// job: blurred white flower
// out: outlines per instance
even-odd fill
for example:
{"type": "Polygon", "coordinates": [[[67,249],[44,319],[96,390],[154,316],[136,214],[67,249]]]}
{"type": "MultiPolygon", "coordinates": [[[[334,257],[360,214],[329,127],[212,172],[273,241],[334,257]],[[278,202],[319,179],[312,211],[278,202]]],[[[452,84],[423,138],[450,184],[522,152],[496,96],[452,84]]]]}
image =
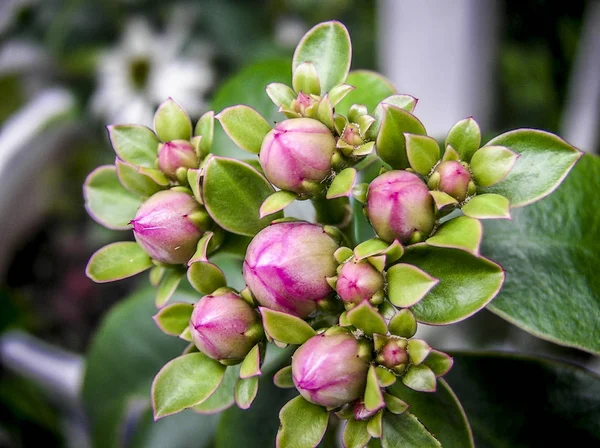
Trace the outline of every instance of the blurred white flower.
{"type": "Polygon", "coordinates": [[[92,111],[108,123],[135,123],[151,126],[154,112],[157,106],[170,96],[192,116],[199,116],[205,108],[204,96],[213,83],[213,72],[210,66],[207,48],[200,44],[190,45],[187,22],[180,20],[181,15],[174,15],[174,19],[163,33],[154,33],[147,21],[137,18],[127,24],[120,44],[100,57],[97,69],[98,86],[91,100],[92,111]],[[184,55],[183,45],[187,47],[184,55]]]}

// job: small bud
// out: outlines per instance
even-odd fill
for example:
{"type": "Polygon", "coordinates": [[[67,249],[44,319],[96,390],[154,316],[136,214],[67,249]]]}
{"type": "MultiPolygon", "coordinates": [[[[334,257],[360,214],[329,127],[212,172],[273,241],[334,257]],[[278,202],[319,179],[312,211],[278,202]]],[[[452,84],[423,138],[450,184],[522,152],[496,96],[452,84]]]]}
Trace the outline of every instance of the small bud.
{"type": "Polygon", "coordinates": [[[417,175],[406,171],[394,170],[378,176],[369,186],[367,193],[367,200],[364,211],[378,236],[390,243],[396,239],[402,243],[413,242],[417,237],[419,241],[427,238],[433,229],[435,222],[434,203],[427,186],[417,175]]]}
{"type": "Polygon", "coordinates": [[[336,286],[338,294],[342,301],[357,305],[363,301],[371,299],[374,295],[383,289],[384,285],[384,280],[382,274],[368,262],[347,262],[342,265],[339,273],[336,286]]]}
{"type": "Polygon", "coordinates": [[[348,124],[341,135],[341,139],[353,147],[357,147],[365,143],[364,139],[361,137],[359,127],[354,124],[348,124]]]}
{"type": "Polygon", "coordinates": [[[355,337],[347,332],[329,335],[321,334],[313,337],[301,346],[294,354],[292,358],[292,374],[294,383],[302,396],[307,400],[318,405],[333,408],[358,399],[364,393],[369,362],[359,356],[359,344],[355,337]]]}
{"type": "Polygon", "coordinates": [[[165,143],[159,146],[158,159],[158,166],[167,176],[173,179],[176,178],[178,168],[198,168],[199,162],[194,147],[189,141],[183,140],[174,140],[165,143]]]}
{"type": "Polygon", "coordinates": [[[305,318],[316,309],[316,304],[333,292],[326,278],[335,276],[337,263],[333,255],[339,245],[325,232],[323,227],[305,222],[283,222],[266,227],[256,235],[248,247],[243,267],[244,279],[256,300],[263,306],[305,318]]]}
{"type": "Polygon", "coordinates": [[[277,124],[274,129],[268,133],[263,141],[259,158],[266,176],[274,185],[282,189],[302,194],[312,194],[315,192],[306,190],[307,181],[318,184],[324,181],[331,173],[331,159],[336,148],[335,140],[329,128],[317,120],[306,118],[295,118],[286,120],[277,124]]]}
{"type": "Polygon", "coordinates": [[[465,200],[469,192],[469,184],[472,183],[470,171],[464,165],[456,161],[446,161],[441,163],[435,168],[434,173],[430,179],[430,186],[451,196],[460,202],[465,200]],[[439,181],[437,182],[437,186],[432,186],[431,180],[436,174],[439,175],[439,181]]]}
{"type": "Polygon", "coordinates": [[[404,371],[409,360],[409,357],[406,349],[407,343],[405,339],[390,338],[386,344],[382,347],[377,355],[376,360],[378,363],[398,373],[402,373],[404,371]]]}
{"type": "Polygon", "coordinates": [[[184,192],[171,190],[159,192],[150,197],[139,209],[135,217],[131,222],[135,238],[138,243],[154,260],[169,264],[185,264],[195,252],[197,243],[207,228],[199,228],[189,217],[203,209],[193,197],[184,192]]]}
{"type": "Polygon", "coordinates": [[[229,364],[242,361],[256,343],[262,339],[263,335],[258,314],[250,305],[239,296],[231,291],[221,295],[206,295],[194,307],[190,321],[190,329],[193,341],[197,348],[206,355],[212,358],[229,364]]]}
{"type": "Polygon", "coordinates": [[[367,410],[365,406],[364,401],[356,401],[352,409],[353,411],[353,415],[354,419],[358,421],[367,420],[371,418],[374,414],[378,412],[378,410],[372,411],[367,410]]]}

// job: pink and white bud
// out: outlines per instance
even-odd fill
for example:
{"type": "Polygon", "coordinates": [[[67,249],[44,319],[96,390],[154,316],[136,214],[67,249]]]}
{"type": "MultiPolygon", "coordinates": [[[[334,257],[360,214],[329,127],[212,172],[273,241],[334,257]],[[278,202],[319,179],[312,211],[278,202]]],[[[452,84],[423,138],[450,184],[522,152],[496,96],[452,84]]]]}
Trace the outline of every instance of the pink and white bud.
{"type": "Polygon", "coordinates": [[[231,291],[224,294],[204,296],[194,307],[190,321],[190,329],[193,341],[197,348],[203,353],[211,358],[230,364],[242,361],[254,346],[263,336],[262,328],[258,314],[250,305],[239,296],[231,291]]]}
{"type": "Polygon", "coordinates": [[[472,179],[470,172],[464,165],[457,161],[446,161],[439,164],[432,175],[435,185],[430,185],[430,187],[446,193],[460,202],[465,200],[469,192],[469,184],[471,183],[472,179]]]}
{"type": "Polygon", "coordinates": [[[326,233],[322,226],[305,222],[283,222],[266,227],[256,235],[248,247],[243,267],[244,280],[256,299],[262,306],[301,317],[307,317],[315,310],[317,302],[328,297],[333,291],[325,278],[335,276],[337,264],[333,254],[338,248],[338,244],[326,233]]]}
{"type": "Polygon", "coordinates": [[[195,199],[185,192],[169,190],[156,193],[152,196],[139,208],[135,217],[131,222],[137,243],[155,260],[169,264],[185,264],[195,252],[197,244],[206,229],[198,227],[195,217],[206,213],[195,199]]]}
{"type": "Polygon", "coordinates": [[[176,171],[180,168],[198,168],[199,164],[199,161],[193,146],[189,141],[183,140],[175,140],[164,143],[159,147],[158,158],[158,164],[160,169],[168,176],[172,178],[176,178],[176,171]]]}
{"type": "Polygon", "coordinates": [[[341,300],[347,303],[360,304],[362,301],[371,299],[375,294],[383,289],[384,285],[384,280],[382,274],[369,263],[365,261],[359,262],[354,262],[350,261],[343,264],[339,272],[336,287],[337,292],[341,300]]]}
{"type": "Polygon", "coordinates": [[[396,239],[403,243],[413,243],[426,239],[433,229],[435,222],[435,214],[433,198],[429,195],[429,187],[416,175],[407,171],[395,170],[384,173],[370,183],[367,193],[367,201],[365,205],[365,211],[370,222],[378,236],[387,242],[392,242],[396,239]]]}
{"type": "Polygon", "coordinates": [[[336,149],[336,142],[329,128],[317,120],[308,118],[295,118],[280,122],[264,138],[259,155],[260,163],[269,181],[279,188],[301,194],[313,194],[318,187],[331,173],[331,159],[336,149]]]}
{"type": "Polygon", "coordinates": [[[365,390],[369,361],[362,353],[361,346],[354,336],[348,333],[329,334],[321,334],[314,336],[297,349],[292,358],[292,375],[295,386],[305,399],[315,404],[331,408],[337,407],[355,400],[361,397],[365,390]]]}
{"type": "Polygon", "coordinates": [[[406,349],[407,345],[407,341],[403,339],[390,338],[388,342],[383,346],[377,355],[376,360],[378,363],[401,374],[405,369],[409,359],[408,353],[406,349]]]}

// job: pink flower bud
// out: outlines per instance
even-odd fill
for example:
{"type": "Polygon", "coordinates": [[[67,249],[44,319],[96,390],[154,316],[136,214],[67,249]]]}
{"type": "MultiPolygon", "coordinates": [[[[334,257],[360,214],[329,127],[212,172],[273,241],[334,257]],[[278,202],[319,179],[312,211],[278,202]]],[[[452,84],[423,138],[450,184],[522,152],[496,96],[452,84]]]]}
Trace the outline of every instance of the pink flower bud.
{"type": "Polygon", "coordinates": [[[206,229],[201,229],[194,224],[190,218],[203,213],[202,208],[193,197],[182,191],[166,190],[157,193],[152,196],[139,208],[135,218],[131,221],[136,241],[154,260],[169,264],[185,264],[195,252],[197,243],[206,229]]]}
{"type": "Polygon", "coordinates": [[[382,347],[378,354],[376,359],[378,363],[401,374],[409,360],[408,354],[406,348],[407,344],[406,340],[402,339],[390,338],[388,342],[382,347]]]}
{"type": "Polygon", "coordinates": [[[158,160],[159,168],[168,176],[175,179],[177,168],[198,168],[199,162],[194,147],[189,141],[183,140],[172,140],[161,145],[158,154],[158,160]]]}
{"type": "Polygon", "coordinates": [[[259,342],[263,335],[259,317],[256,311],[245,301],[232,291],[221,295],[206,295],[194,307],[190,321],[190,329],[193,341],[197,348],[207,356],[220,361],[225,361],[229,364],[242,361],[255,344],[259,342]]]}
{"type": "Polygon", "coordinates": [[[368,218],[378,236],[391,243],[395,238],[404,243],[408,242],[413,243],[426,239],[434,228],[435,220],[434,203],[427,186],[418,176],[407,171],[394,170],[381,175],[371,182],[368,189],[365,210],[368,218]]]}
{"type": "Polygon", "coordinates": [[[316,187],[331,174],[331,159],[334,153],[336,145],[335,139],[328,127],[316,120],[308,118],[296,118],[286,120],[279,123],[268,133],[263,141],[260,153],[260,162],[267,178],[277,187],[302,194],[313,193],[316,187]]]}
{"type": "Polygon", "coordinates": [[[369,300],[375,294],[383,289],[384,285],[384,280],[382,274],[369,263],[365,261],[361,262],[354,262],[350,261],[343,264],[338,275],[336,287],[338,294],[342,301],[351,303],[358,304],[365,300],[369,300]]]}
{"type": "Polygon", "coordinates": [[[446,193],[461,202],[465,200],[468,194],[469,184],[471,181],[471,175],[468,169],[459,162],[455,161],[446,161],[439,164],[434,171],[434,175],[439,172],[439,180],[436,189],[446,193]]]}
{"type": "Polygon", "coordinates": [[[305,318],[316,309],[316,303],[333,292],[325,278],[335,276],[337,264],[333,255],[338,245],[324,230],[321,226],[304,222],[283,222],[266,227],[256,235],[248,247],[243,267],[244,280],[259,303],[266,307],[305,318]]]}
{"type": "Polygon", "coordinates": [[[331,408],[340,406],[361,397],[364,391],[369,363],[361,354],[360,346],[355,337],[348,333],[340,333],[330,335],[320,334],[311,338],[300,347],[294,354],[292,358],[292,373],[294,384],[302,396],[307,400],[315,404],[331,408]]]}

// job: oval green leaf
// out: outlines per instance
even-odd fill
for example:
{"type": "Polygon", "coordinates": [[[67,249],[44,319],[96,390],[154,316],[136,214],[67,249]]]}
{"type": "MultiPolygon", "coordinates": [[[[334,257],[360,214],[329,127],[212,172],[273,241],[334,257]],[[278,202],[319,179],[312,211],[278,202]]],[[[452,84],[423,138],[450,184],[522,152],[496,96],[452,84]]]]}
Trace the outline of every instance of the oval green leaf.
{"type": "Polygon", "coordinates": [[[408,247],[401,261],[417,266],[441,281],[428,295],[410,309],[418,321],[426,324],[437,325],[444,325],[461,321],[485,307],[498,293],[504,280],[504,273],[501,267],[488,259],[476,256],[463,250],[433,247],[422,243],[408,247]]]}
{"type": "Polygon", "coordinates": [[[148,254],[135,242],[116,242],[108,245],[100,249],[91,256],[86,268],[86,274],[89,278],[98,283],[110,282],[133,276],[151,267],[152,261],[148,254]]]}
{"type": "Polygon", "coordinates": [[[259,153],[265,136],[272,129],[268,122],[255,110],[249,106],[241,105],[225,108],[215,117],[220,123],[223,129],[236,145],[242,149],[255,154],[259,153]]]}
{"type": "Polygon", "coordinates": [[[174,268],[167,269],[160,282],[156,290],[155,305],[159,308],[165,305],[171,298],[179,285],[185,274],[185,271],[178,267],[172,267],[174,268]]]}
{"type": "Polygon", "coordinates": [[[326,199],[331,199],[341,197],[349,197],[356,182],[357,178],[357,173],[356,169],[352,168],[347,168],[336,174],[333,180],[327,191],[326,199]]]}
{"type": "Polygon", "coordinates": [[[405,412],[398,415],[388,412],[384,412],[383,417],[383,432],[381,442],[383,448],[439,448],[442,446],[440,443],[411,412],[405,412]]]}
{"type": "Polygon", "coordinates": [[[236,385],[235,390],[235,401],[237,405],[240,409],[249,409],[257,394],[259,382],[258,381],[258,377],[250,377],[252,378],[239,379],[236,385]]]}
{"type": "Polygon", "coordinates": [[[189,282],[194,289],[202,294],[210,294],[219,288],[227,285],[226,279],[224,274],[220,268],[214,264],[209,262],[198,261],[191,264],[187,270],[187,278],[189,282]]]}
{"type": "Polygon", "coordinates": [[[90,173],[86,179],[83,188],[85,200],[85,207],[92,218],[100,224],[108,228],[118,230],[130,229],[129,223],[134,218],[137,211],[142,203],[142,199],[139,196],[128,191],[122,186],[118,179],[115,166],[110,165],[99,167],[90,173]]]}
{"type": "Polygon", "coordinates": [[[383,119],[381,123],[381,127],[377,135],[376,144],[377,153],[381,159],[395,169],[404,169],[410,166],[406,150],[406,142],[405,133],[421,135],[426,135],[425,129],[422,123],[413,115],[409,112],[401,108],[388,104],[382,104],[383,119]]]}
{"type": "MultiPolygon", "coordinates": [[[[162,186],[156,183],[154,179],[143,171],[144,169],[125,162],[117,158],[115,164],[119,181],[127,190],[136,195],[148,197],[157,192],[165,188],[168,184],[168,180],[165,178],[165,182],[162,186]]],[[[158,170],[159,175],[165,176],[158,170]]]]}
{"type": "Polygon", "coordinates": [[[487,145],[475,152],[471,160],[470,167],[474,180],[479,187],[487,187],[492,186],[499,182],[506,177],[511,170],[518,159],[518,155],[509,149],[503,146],[487,145]]]}
{"type": "Polygon", "coordinates": [[[246,163],[233,159],[213,156],[206,162],[203,186],[204,204],[209,214],[219,226],[233,233],[249,236],[253,236],[269,224],[273,220],[283,217],[283,213],[275,213],[263,218],[259,218],[259,210],[264,200],[275,191],[267,180],[255,169],[246,163]]]}
{"type": "Polygon", "coordinates": [[[286,366],[279,370],[273,377],[273,381],[276,386],[280,388],[294,388],[295,386],[293,381],[292,372],[291,366],[286,366]]]}
{"type": "Polygon", "coordinates": [[[297,317],[289,314],[269,309],[264,307],[259,307],[265,331],[270,336],[275,340],[289,344],[302,344],[312,337],[316,335],[315,331],[308,323],[297,317]]]}
{"type": "Polygon", "coordinates": [[[470,162],[472,155],[480,148],[481,140],[481,132],[478,123],[471,117],[469,117],[456,123],[449,131],[445,141],[445,148],[449,145],[456,150],[459,155],[460,160],[470,162]]]}
{"type": "Polygon", "coordinates": [[[221,412],[230,407],[235,403],[234,395],[235,393],[235,388],[239,378],[239,366],[229,366],[226,370],[222,382],[213,394],[207,399],[198,405],[191,408],[194,412],[201,414],[212,414],[221,412]]]}
{"type": "Polygon", "coordinates": [[[434,166],[440,159],[440,149],[436,140],[427,136],[421,135],[405,134],[406,144],[406,148],[408,160],[411,168],[421,175],[428,175],[434,166]]]}
{"type": "Polygon", "coordinates": [[[436,231],[434,235],[426,240],[426,243],[431,246],[461,249],[472,253],[478,256],[483,235],[483,226],[478,220],[467,216],[459,216],[443,223],[436,231]]]}
{"type": "Polygon", "coordinates": [[[150,168],[155,168],[155,163],[157,156],[159,140],[152,130],[144,126],[138,125],[112,125],[107,127],[112,146],[119,158],[135,166],[150,168]]]}
{"type": "Polygon", "coordinates": [[[322,96],[338,84],[345,83],[351,63],[352,51],[350,37],[346,28],[342,23],[335,21],[330,21],[319,24],[312,28],[305,34],[295,50],[293,58],[293,71],[295,72],[299,65],[305,62],[311,62],[314,66],[319,77],[322,96]]]}
{"type": "Polygon", "coordinates": [[[343,434],[343,444],[344,448],[362,448],[366,447],[371,438],[367,430],[368,420],[355,420],[351,417],[347,422],[343,434]]]}
{"type": "Polygon", "coordinates": [[[376,333],[379,334],[387,334],[387,326],[382,316],[368,301],[363,301],[361,304],[347,312],[347,318],[350,323],[356,327],[364,331],[368,335],[370,336],[376,333]]]}
{"type": "Polygon", "coordinates": [[[189,140],[192,135],[192,124],[189,115],[173,100],[170,98],[160,105],[154,116],[154,128],[158,136],[162,141],[167,142],[173,140],[189,140]]]}
{"type": "Polygon", "coordinates": [[[174,303],[161,309],[153,318],[159,328],[165,333],[172,336],[179,336],[189,325],[190,318],[193,310],[193,305],[188,303],[174,303]]]}
{"type": "Polygon", "coordinates": [[[464,214],[472,218],[481,219],[510,219],[510,205],[508,199],[501,195],[488,193],[488,194],[477,195],[471,199],[464,205],[461,208],[464,214]]]}
{"type": "Polygon", "coordinates": [[[400,263],[391,267],[387,270],[388,294],[390,301],[396,306],[402,308],[406,308],[414,305],[421,300],[439,283],[439,279],[433,277],[426,272],[414,266],[404,263],[400,263]]]}
{"type": "Polygon", "coordinates": [[[281,410],[279,414],[281,425],[277,435],[277,447],[282,448],[313,448],[317,446],[325,433],[328,424],[329,412],[322,407],[310,403],[300,396],[298,396],[287,403],[281,410]]]}
{"type": "Polygon", "coordinates": [[[582,153],[554,134],[538,130],[526,129],[519,129],[498,136],[486,144],[504,146],[519,154],[519,158],[510,172],[502,181],[490,187],[482,188],[477,192],[486,193],[496,193],[508,198],[512,207],[521,207],[532,203],[548,195],[557,188],[580,157],[582,153]]]}

